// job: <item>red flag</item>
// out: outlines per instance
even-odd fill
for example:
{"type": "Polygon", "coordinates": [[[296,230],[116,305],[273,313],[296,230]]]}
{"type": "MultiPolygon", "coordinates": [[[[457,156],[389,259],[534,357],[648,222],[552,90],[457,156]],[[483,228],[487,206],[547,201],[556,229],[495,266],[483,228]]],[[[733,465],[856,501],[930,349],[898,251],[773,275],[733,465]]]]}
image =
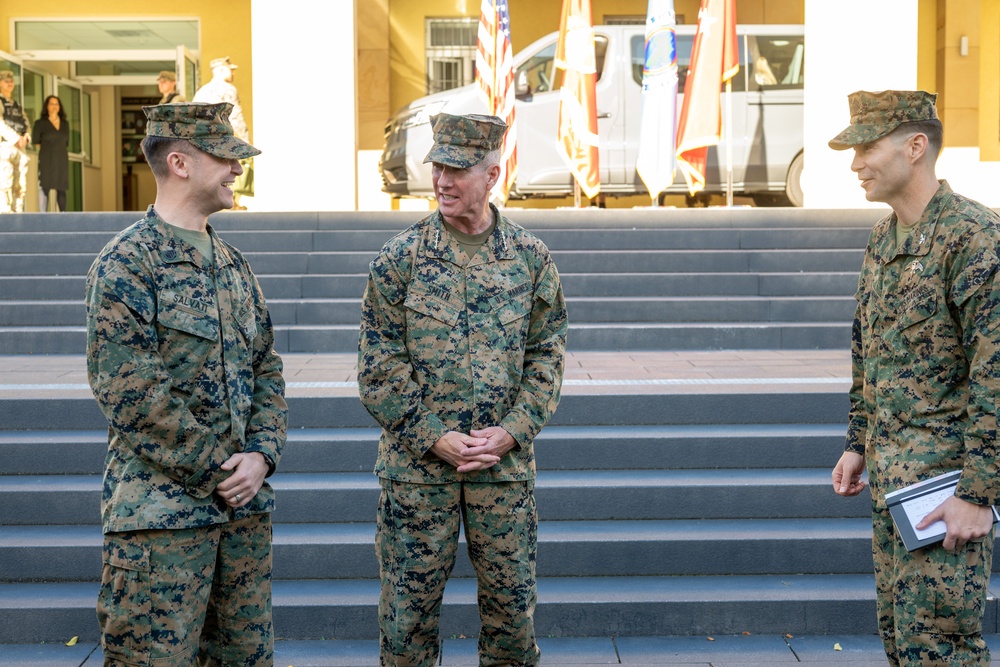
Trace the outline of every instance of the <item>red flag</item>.
{"type": "Polygon", "coordinates": [[[679,120],[676,146],[678,167],[684,176],[692,195],[705,187],[708,146],[719,144],[721,137],[721,101],[720,85],[733,77],[739,70],[738,44],[736,34],[735,0],[701,0],[698,22],[679,120]]]}
{"type": "Polygon", "coordinates": [[[502,119],[509,126],[503,141],[500,179],[493,191],[498,200],[505,201],[516,177],[517,168],[516,151],[515,101],[513,57],[510,35],[510,21],[507,0],[482,0],[480,24],[478,31],[478,46],[476,60],[476,79],[485,98],[489,113],[502,119]]]}
{"type": "Polygon", "coordinates": [[[590,0],[564,0],[560,25],[559,37],[555,59],[555,66],[564,71],[564,79],[560,91],[560,102],[558,128],[560,151],[572,174],[588,198],[592,198],[598,194],[600,186],[596,94],[596,75],[595,44],[590,0]]]}

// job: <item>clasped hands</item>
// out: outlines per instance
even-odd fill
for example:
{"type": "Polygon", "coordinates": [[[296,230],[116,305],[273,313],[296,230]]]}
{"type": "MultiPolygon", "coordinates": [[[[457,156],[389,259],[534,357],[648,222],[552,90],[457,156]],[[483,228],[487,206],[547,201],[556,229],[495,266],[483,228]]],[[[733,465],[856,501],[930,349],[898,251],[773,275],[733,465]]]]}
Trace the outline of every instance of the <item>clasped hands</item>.
{"type": "Polygon", "coordinates": [[[453,466],[461,473],[489,469],[516,445],[516,440],[502,427],[495,426],[480,430],[472,429],[468,435],[453,430],[446,433],[434,443],[430,451],[440,459],[453,466]]]}
{"type": "Polygon", "coordinates": [[[269,465],[264,456],[258,452],[239,452],[234,454],[220,466],[223,471],[232,471],[231,475],[216,487],[215,494],[220,498],[230,507],[239,507],[249,503],[260,489],[269,470],[269,465]]]}

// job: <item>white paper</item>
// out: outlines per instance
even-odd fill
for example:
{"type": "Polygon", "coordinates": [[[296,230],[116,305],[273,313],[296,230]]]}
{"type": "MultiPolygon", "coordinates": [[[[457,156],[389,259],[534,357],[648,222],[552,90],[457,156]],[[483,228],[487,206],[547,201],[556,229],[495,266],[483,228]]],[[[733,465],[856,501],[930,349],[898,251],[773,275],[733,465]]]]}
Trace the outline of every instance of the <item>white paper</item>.
{"type": "Polygon", "coordinates": [[[916,527],[925,516],[935,509],[942,503],[954,495],[955,486],[950,486],[937,491],[900,503],[914,529],[914,533],[919,540],[946,533],[946,525],[944,521],[939,520],[924,529],[918,530],[916,527]]]}

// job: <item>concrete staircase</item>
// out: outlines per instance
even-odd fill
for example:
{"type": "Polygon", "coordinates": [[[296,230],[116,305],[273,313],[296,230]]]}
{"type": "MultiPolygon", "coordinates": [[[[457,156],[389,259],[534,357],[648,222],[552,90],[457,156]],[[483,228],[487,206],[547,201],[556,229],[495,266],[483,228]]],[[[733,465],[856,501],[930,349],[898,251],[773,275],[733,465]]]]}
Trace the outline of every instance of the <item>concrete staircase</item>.
{"type": "MultiPolygon", "coordinates": [[[[789,632],[794,634],[865,633],[874,631],[874,602],[866,499],[839,499],[829,490],[829,468],[842,444],[847,399],[840,393],[758,394],[568,395],[552,423],[538,439],[539,585],[538,632],[545,636],[623,636],[789,632]]],[[[4,644],[56,641],[75,635],[88,642],[98,637],[94,613],[101,540],[97,514],[105,440],[102,417],[91,399],[0,399],[0,460],[7,462],[0,478],[0,624],[4,644]]],[[[281,469],[272,479],[279,499],[275,520],[274,593],[276,632],[285,639],[373,639],[376,635],[377,565],[372,547],[378,486],[371,474],[377,431],[354,397],[303,397],[290,399],[293,427],[281,469]]],[[[463,553],[447,592],[443,626],[444,635],[477,633],[473,572],[463,553]]]]}
{"type": "MultiPolygon", "coordinates": [[[[810,392],[576,393],[565,396],[557,414],[538,439],[539,579],[538,633],[543,636],[574,637],[763,633],[866,634],[876,630],[867,498],[841,499],[830,492],[829,469],[842,447],[848,401],[843,392],[819,389],[810,392]]],[[[874,212],[753,210],[526,212],[513,216],[547,241],[563,274],[571,310],[571,346],[574,350],[847,348],[855,277],[874,212]]],[[[104,419],[85,390],[37,396],[0,393],[0,645],[98,638],[94,609],[100,565],[99,495],[106,440],[104,419]]],[[[290,640],[375,638],[378,582],[373,546],[377,482],[371,474],[378,431],[354,396],[305,395],[292,396],[289,444],[273,483],[276,488],[274,611],[277,636],[290,640]]],[[[282,351],[353,351],[365,266],[380,243],[414,219],[411,214],[225,214],[212,220],[227,238],[250,255],[281,328],[282,351]]],[[[81,354],[83,349],[82,275],[110,233],[134,221],[134,214],[0,216],[0,354],[81,354]]],[[[464,554],[446,591],[443,636],[477,633],[473,572],[464,554]]],[[[991,599],[986,628],[996,633],[996,601],[991,599]]]]}
{"type": "MultiPolygon", "coordinates": [[[[513,211],[514,220],[534,231],[547,243],[563,276],[571,322],[569,345],[572,350],[806,349],[823,348],[844,349],[848,344],[856,276],[871,223],[878,214],[872,211],[804,211],[792,209],[612,210],[513,211]]],[[[227,239],[247,254],[268,298],[277,330],[276,347],[280,352],[351,352],[356,350],[360,300],[369,262],[383,242],[416,219],[412,213],[224,214],[213,216],[213,222],[227,239]]],[[[0,354],[79,354],[84,348],[83,280],[93,258],[113,234],[136,220],[134,212],[45,215],[9,215],[0,220],[0,354]]]]}

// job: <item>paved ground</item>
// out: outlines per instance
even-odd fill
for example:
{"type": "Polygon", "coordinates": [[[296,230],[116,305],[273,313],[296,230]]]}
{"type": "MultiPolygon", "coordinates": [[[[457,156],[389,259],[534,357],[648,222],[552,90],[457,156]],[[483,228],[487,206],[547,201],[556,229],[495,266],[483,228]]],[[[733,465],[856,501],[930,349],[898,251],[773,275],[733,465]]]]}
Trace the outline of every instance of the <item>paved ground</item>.
{"type": "MultiPolygon", "coordinates": [[[[849,388],[850,358],[848,351],[814,350],[745,351],[643,352],[578,352],[568,354],[563,392],[567,394],[619,393],[686,393],[774,391],[817,392],[845,391],[849,388]]],[[[88,394],[85,360],[82,355],[0,355],[0,396],[40,397],[57,392],[88,394]]],[[[353,395],[357,392],[356,356],[352,354],[290,354],[283,355],[288,394],[292,396],[353,395]]]]}
{"type": "MultiPolygon", "coordinates": [[[[821,636],[791,637],[763,636],[572,638],[538,638],[542,655],[541,664],[565,667],[591,665],[607,665],[715,667],[762,667],[803,663],[816,667],[843,665],[854,667],[883,666],[887,664],[878,638],[874,636],[821,636]]],[[[275,650],[275,667],[374,667],[378,665],[377,641],[318,641],[284,642],[278,641],[275,650]]],[[[92,644],[71,647],[56,645],[28,646],[3,646],[0,655],[0,667],[99,667],[102,653],[92,644]]],[[[470,667],[477,664],[476,643],[471,639],[449,639],[444,642],[441,665],[470,667]]],[[[988,637],[993,651],[1000,655],[1000,637],[988,637]]]]}

